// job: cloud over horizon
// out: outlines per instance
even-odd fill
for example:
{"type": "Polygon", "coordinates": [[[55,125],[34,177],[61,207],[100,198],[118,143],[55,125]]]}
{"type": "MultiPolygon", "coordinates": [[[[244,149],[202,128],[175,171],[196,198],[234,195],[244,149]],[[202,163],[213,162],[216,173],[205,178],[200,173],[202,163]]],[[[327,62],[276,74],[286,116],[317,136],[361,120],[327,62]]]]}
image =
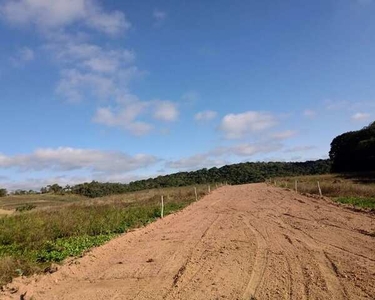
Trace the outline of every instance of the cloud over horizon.
{"type": "Polygon", "coordinates": [[[14,168],[21,172],[49,170],[60,171],[71,171],[79,169],[85,169],[93,172],[124,173],[147,167],[158,162],[160,160],[153,155],[143,154],[130,155],[120,151],[107,151],[91,149],[85,149],[66,147],[61,147],[57,148],[44,148],[38,149],[29,154],[19,154],[11,156],[0,154],[0,168],[14,168]]]}

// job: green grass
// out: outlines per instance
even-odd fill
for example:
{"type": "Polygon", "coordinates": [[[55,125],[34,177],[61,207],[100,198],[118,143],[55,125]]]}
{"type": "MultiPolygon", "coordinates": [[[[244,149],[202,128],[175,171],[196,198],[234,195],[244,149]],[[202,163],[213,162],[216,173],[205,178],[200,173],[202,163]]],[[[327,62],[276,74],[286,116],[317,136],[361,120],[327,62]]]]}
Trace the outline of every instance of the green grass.
{"type": "Polygon", "coordinates": [[[333,199],[337,202],[344,204],[352,205],[354,207],[359,208],[363,208],[368,209],[375,210],[375,198],[371,198],[355,197],[340,197],[333,199]]]}
{"type": "MultiPolygon", "coordinates": [[[[37,208],[15,213],[11,215],[0,217],[0,286],[10,282],[13,277],[20,275],[28,275],[42,271],[52,263],[58,263],[69,257],[79,256],[89,249],[103,244],[114,237],[131,229],[146,225],[161,217],[160,202],[160,195],[164,194],[164,216],[185,207],[195,200],[194,191],[192,187],[170,189],[145,191],[143,193],[127,194],[85,201],[46,208],[37,208]]],[[[201,185],[198,189],[198,198],[206,194],[206,187],[201,185]]]]}

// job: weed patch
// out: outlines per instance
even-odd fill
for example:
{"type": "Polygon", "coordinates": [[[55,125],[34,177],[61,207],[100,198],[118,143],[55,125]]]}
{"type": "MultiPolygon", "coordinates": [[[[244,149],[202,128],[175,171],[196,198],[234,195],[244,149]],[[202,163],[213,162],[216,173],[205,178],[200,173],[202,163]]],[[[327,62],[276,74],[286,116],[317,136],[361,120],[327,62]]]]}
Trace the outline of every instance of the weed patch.
{"type": "MultiPolygon", "coordinates": [[[[25,213],[18,213],[0,217],[0,286],[8,283],[15,277],[21,275],[29,275],[46,269],[53,263],[58,263],[69,257],[81,256],[84,252],[94,247],[102,245],[114,237],[131,229],[146,225],[161,217],[160,202],[160,192],[165,195],[164,215],[168,215],[185,207],[196,199],[191,187],[183,189],[169,189],[165,191],[152,192],[146,196],[142,196],[142,200],[130,202],[125,199],[127,195],[119,196],[111,200],[97,200],[93,202],[83,202],[44,209],[34,209],[27,206],[17,211],[29,211],[25,213]]],[[[199,197],[204,196],[206,187],[202,187],[198,192],[199,197]]]]}
{"type": "Polygon", "coordinates": [[[357,208],[364,208],[368,209],[375,210],[375,198],[371,198],[355,197],[339,197],[334,199],[335,201],[340,203],[345,204],[351,205],[357,208]]]}

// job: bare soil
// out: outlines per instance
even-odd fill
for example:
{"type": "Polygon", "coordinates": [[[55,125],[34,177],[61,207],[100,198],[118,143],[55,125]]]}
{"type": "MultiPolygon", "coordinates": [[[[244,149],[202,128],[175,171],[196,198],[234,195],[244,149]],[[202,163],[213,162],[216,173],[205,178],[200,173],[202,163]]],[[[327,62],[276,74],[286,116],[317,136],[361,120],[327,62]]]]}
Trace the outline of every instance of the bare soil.
{"type": "Polygon", "coordinates": [[[261,184],[222,187],[180,212],[169,216],[146,227],[125,234],[101,247],[94,249],[83,257],[65,264],[52,274],[17,279],[0,294],[2,299],[80,299],[282,299],[375,299],[375,215],[351,211],[335,205],[324,199],[316,199],[300,195],[290,191],[261,184]]]}
{"type": "Polygon", "coordinates": [[[15,210],[9,210],[1,209],[0,207],[0,215],[9,215],[15,212],[13,211],[15,210]]]}

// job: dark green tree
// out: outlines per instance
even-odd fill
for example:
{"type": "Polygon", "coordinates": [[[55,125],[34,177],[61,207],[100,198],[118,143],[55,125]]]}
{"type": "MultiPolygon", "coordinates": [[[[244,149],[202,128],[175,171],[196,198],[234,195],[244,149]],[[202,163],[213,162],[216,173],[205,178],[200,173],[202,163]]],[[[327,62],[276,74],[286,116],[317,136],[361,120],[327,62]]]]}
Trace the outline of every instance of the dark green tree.
{"type": "Polygon", "coordinates": [[[0,188],[0,197],[5,197],[7,194],[7,190],[3,188],[0,188]]]}
{"type": "Polygon", "coordinates": [[[57,194],[57,193],[61,193],[63,190],[63,188],[59,185],[55,183],[55,184],[47,186],[48,187],[50,192],[57,194]]]}
{"type": "Polygon", "coordinates": [[[331,145],[331,149],[329,154],[332,162],[332,172],[350,172],[371,171],[375,171],[375,122],[374,122],[360,130],[348,132],[340,135],[333,139],[331,145]]]}

